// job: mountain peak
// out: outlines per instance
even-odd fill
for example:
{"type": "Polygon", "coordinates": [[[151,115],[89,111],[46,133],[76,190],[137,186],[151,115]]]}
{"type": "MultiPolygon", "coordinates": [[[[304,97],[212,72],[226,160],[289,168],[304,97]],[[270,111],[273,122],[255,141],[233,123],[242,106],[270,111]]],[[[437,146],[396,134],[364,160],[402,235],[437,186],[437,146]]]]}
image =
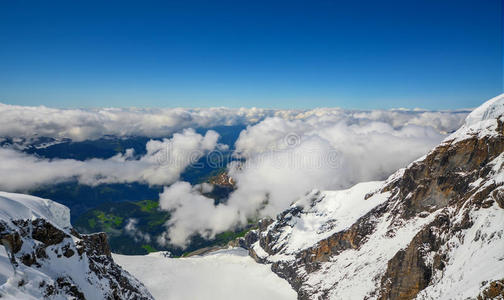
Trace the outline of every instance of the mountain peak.
{"type": "Polygon", "coordinates": [[[503,93],[487,101],[478,107],[469,114],[466,119],[464,126],[470,126],[482,121],[489,120],[497,119],[499,117],[504,114],[504,93],[503,93]]]}
{"type": "Polygon", "coordinates": [[[480,137],[500,134],[496,132],[503,129],[501,117],[504,115],[504,93],[489,100],[474,110],[467,116],[463,126],[454,133],[445,139],[445,141],[459,141],[476,135],[480,137]]]}

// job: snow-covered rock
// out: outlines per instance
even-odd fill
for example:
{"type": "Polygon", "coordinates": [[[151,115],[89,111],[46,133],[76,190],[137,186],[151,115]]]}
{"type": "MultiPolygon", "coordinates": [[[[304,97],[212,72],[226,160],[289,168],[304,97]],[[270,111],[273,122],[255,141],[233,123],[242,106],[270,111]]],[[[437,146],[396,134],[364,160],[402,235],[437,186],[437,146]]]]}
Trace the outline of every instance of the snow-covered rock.
{"type": "Polygon", "coordinates": [[[486,136],[493,136],[498,134],[498,126],[502,127],[502,121],[501,116],[504,115],[504,93],[489,100],[474,110],[467,116],[463,126],[457,131],[446,138],[445,141],[454,141],[452,140],[460,141],[476,135],[480,138],[486,136]]]}
{"type": "Polygon", "coordinates": [[[53,223],[59,227],[68,229],[71,227],[70,220],[70,210],[65,206],[47,199],[40,198],[28,195],[4,192],[0,192],[0,220],[6,222],[10,222],[13,220],[32,220],[40,218],[45,219],[53,223]]]}
{"type": "Polygon", "coordinates": [[[48,200],[26,195],[0,192],[0,299],[147,299],[153,299],[147,289],[135,278],[113,262],[106,235],[102,233],[87,235],[81,235],[71,228],[69,209],[64,206],[48,200]]]}

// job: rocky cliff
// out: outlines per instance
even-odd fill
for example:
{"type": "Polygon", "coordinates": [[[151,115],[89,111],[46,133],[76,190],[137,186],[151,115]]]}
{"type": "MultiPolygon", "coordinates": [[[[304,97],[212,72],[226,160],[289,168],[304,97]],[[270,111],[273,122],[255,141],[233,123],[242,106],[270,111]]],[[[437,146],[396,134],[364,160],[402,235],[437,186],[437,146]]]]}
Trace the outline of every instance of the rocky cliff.
{"type": "Polygon", "coordinates": [[[0,298],[5,299],[146,299],[154,299],[143,285],[113,261],[105,233],[82,235],[69,226],[70,217],[68,208],[48,200],[24,195],[0,192],[0,242],[4,246],[0,248],[0,298]]]}
{"type": "Polygon", "coordinates": [[[504,94],[489,101],[471,113],[462,127],[424,157],[395,173],[385,182],[362,183],[344,191],[313,191],[272,220],[262,220],[259,229],[251,232],[239,242],[258,262],[270,264],[273,271],[287,280],[298,293],[298,299],[463,299],[470,298],[487,299],[504,298],[504,116],[504,94]]]}

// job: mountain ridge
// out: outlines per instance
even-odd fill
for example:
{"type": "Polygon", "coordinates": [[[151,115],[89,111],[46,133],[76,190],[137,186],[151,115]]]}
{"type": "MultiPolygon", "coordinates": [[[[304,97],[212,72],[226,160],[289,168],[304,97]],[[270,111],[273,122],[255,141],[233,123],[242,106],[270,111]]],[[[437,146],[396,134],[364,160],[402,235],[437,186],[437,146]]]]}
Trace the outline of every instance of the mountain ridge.
{"type": "Polygon", "coordinates": [[[300,199],[275,219],[263,220],[257,229],[236,243],[249,249],[250,255],[260,263],[270,264],[273,271],[288,281],[297,292],[299,299],[454,299],[478,297],[485,300],[503,296],[504,257],[498,249],[504,249],[504,187],[504,125],[504,94],[487,101],[468,116],[464,125],[426,155],[395,173],[385,182],[372,184],[367,188],[356,193],[356,187],[337,193],[315,191],[300,199]],[[347,222],[350,206],[375,201],[366,212],[347,222]],[[321,238],[299,248],[299,238],[314,231],[321,238]],[[476,272],[476,279],[467,274],[472,271],[476,272]]]}

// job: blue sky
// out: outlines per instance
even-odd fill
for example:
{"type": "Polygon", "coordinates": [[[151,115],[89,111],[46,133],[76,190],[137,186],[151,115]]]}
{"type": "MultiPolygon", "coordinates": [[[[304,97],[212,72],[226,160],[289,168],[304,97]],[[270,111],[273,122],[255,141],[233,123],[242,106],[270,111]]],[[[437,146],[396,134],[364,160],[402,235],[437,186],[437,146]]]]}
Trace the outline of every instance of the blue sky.
{"type": "Polygon", "coordinates": [[[0,1],[0,102],[24,105],[43,105],[59,107],[87,107],[102,106],[207,107],[211,106],[293,108],[334,107],[369,109],[375,108],[418,107],[430,109],[452,109],[478,106],[481,102],[502,92],[502,8],[499,0],[347,1],[186,1],[172,2],[124,1],[0,1]]]}

